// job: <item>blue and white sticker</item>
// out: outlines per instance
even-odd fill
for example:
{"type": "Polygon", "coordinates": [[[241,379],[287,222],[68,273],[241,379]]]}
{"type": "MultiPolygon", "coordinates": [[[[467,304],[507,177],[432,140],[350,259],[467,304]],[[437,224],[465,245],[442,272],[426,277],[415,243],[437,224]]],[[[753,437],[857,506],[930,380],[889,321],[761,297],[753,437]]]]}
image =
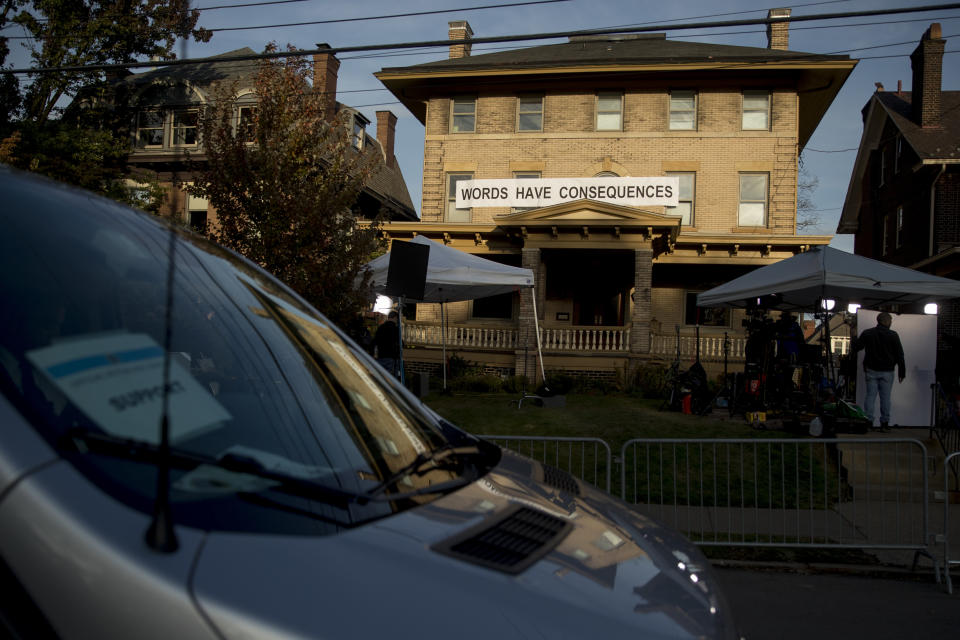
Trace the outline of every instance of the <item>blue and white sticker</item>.
{"type": "MultiPolygon", "coordinates": [[[[164,350],[149,335],[120,333],[77,338],[27,352],[26,356],[45,378],[101,428],[114,435],[159,445],[160,424],[165,388],[163,380],[164,350]]],[[[186,439],[231,418],[226,410],[190,373],[176,358],[171,358],[169,377],[166,387],[171,443],[186,439]]]]}

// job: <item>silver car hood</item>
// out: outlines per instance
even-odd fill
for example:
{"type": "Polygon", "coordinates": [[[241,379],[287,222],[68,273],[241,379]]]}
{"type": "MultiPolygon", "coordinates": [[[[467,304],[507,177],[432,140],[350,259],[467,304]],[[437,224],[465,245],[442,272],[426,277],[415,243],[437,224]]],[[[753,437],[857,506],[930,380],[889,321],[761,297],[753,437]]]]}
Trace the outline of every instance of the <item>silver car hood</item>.
{"type": "MultiPolygon", "coordinates": [[[[735,638],[729,612],[706,560],[687,540],[608,495],[565,476],[564,491],[544,481],[544,465],[505,451],[500,463],[490,473],[466,487],[427,504],[344,533],[320,538],[211,533],[200,553],[192,581],[192,591],[204,615],[227,639],[268,638],[347,638],[388,634],[403,637],[441,632],[463,638],[561,638],[566,637],[735,638]],[[499,566],[497,549],[477,555],[475,545],[455,543],[484,534],[496,546],[504,518],[519,511],[544,518],[561,531],[538,551],[529,566],[518,572],[499,566]]],[[[503,553],[523,555],[528,549],[508,548],[503,553]]]]}

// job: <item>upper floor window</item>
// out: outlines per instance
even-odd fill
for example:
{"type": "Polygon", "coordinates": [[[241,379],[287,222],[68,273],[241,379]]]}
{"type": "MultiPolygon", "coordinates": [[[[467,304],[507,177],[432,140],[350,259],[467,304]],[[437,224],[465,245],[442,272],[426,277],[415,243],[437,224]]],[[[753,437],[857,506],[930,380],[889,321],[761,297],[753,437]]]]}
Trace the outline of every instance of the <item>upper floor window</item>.
{"type": "Polygon", "coordinates": [[[904,211],[902,206],[898,206],[896,213],[895,243],[895,248],[900,248],[903,243],[904,219],[904,211]]]}
{"type": "Polygon", "coordinates": [[[746,90],[743,92],[742,105],[742,130],[769,130],[770,110],[770,91],[746,90]]]}
{"type": "Polygon", "coordinates": [[[885,213],[882,217],[881,249],[881,255],[887,255],[888,251],[889,237],[888,239],[889,219],[889,215],[885,213]]]}
{"type": "Polygon", "coordinates": [[[597,94],[596,125],[596,130],[622,130],[622,113],[623,95],[618,92],[602,92],[597,94]]]}
{"type": "Polygon", "coordinates": [[[897,134],[895,140],[894,167],[894,174],[898,174],[900,170],[900,163],[902,152],[902,134],[897,134]]]}
{"type": "Polygon", "coordinates": [[[696,92],[692,90],[673,90],[670,95],[670,115],[669,128],[672,130],[695,130],[697,122],[697,103],[696,92]]]}
{"type": "Polygon", "coordinates": [[[768,185],[768,173],[740,173],[739,178],[739,199],[738,226],[764,226],[766,222],[768,185]]]}
{"type": "Polygon", "coordinates": [[[138,112],[137,123],[137,146],[142,148],[157,147],[162,147],[164,143],[164,113],[159,110],[146,110],[138,112]]]}
{"type": "Polygon", "coordinates": [[[543,127],[543,95],[528,95],[518,97],[517,126],[517,131],[542,131],[543,127]]]}
{"type": "Polygon", "coordinates": [[[879,150],[879,179],[878,184],[881,185],[885,184],[886,165],[887,147],[886,145],[882,145],[879,150]]]}
{"type": "Polygon", "coordinates": [[[199,113],[199,109],[182,109],[173,111],[172,120],[172,146],[195,146],[198,142],[198,135],[199,113]]]}
{"type": "Polygon", "coordinates": [[[445,214],[445,221],[450,222],[470,222],[471,218],[471,208],[466,208],[457,209],[456,205],[456,187],[459,182],[473,179],[473,173],[451,173],[447,175],[447,200],[445,214]]]}
{"type": "MultiPolygon", "coordinates": [[[[539,179],[542,175],[538,172],[515,172],[513,176],[515,180],[516,179],[539,179]]],[[[524,211],[536,208],[537,207],[513,207],[510,212],[517,212],[524,211]]]]}
{"type": "Polygon", "coordinates": [[[451,127],[451,133],[459,133],[474,132],[476,124],[476,97],[457,97],[452,100],[451,127]]]}
{"type": "Polygon", "coordinates": [[[365,127],[362,121],[358,118],[354,116],[353,123],[353,127],[351,139],[351,143],[354,149],[362,150],[365,136],[365,127]]]}
{"type": "Polygon", "coordinates": [[[257,107],[250,105],[238,106],[237,137],[246,143],[252,143],[256,141],[256,123],[257,107]]]}
{"type": "Polygon", "coordinates": [[[694,224],[694,216],[695,172],[666,172],[667,176],[679,178],[679,201],[677,207],[666,207],[666,213],[673,215],[682,215],[681,224],[687,226],[694,224]]]}

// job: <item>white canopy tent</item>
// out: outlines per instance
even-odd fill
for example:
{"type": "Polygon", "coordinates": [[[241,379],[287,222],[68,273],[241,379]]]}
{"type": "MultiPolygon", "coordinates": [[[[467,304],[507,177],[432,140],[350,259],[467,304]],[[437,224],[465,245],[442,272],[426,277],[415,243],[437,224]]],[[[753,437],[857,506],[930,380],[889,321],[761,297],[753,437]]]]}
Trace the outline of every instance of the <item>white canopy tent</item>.
{"type": "MultiPolygon", "coordinates": [[[[410,299],[411,302],[441,303],[441,315],[443,315],[443,303],[476,299],[516,291],[525,288],[530,289],[534,307],[534,319],[537,323],[536,298],[533,288],[535,280],[533,270],[505,265],[460,251],[421,236],[416,236],[411,242],[429,246],[429,255],[424,293],[422,299],[410,299]]],[[[386,296],[386,289],[390,257],[389,253],[372,260],[366,266],[371,272],[371,279],[376,293],[386,296]]],[[[444,387],[446,387],[446,375],[445,322],[441,319],[443,350],[443,362],[444,387]]],[[[536,331],[538,355],[541,373],[545,380],[538,325],[536,331]]]]}
{"type": "Polygon", "coordinates": [[[838,309],[845,309],[847,304],[855,303],[869,309],[882,304],[925,302],[940,299],[960,297],[960,282],[856,255],[825,246],[820,246],[782,261],[760,268],[698,295],[697,304],[702,307],[721,306],[743,308],[757,305],[758,298],[766,308],[786,310],[820,310],[822,300],[834,300],[838,309]]]}

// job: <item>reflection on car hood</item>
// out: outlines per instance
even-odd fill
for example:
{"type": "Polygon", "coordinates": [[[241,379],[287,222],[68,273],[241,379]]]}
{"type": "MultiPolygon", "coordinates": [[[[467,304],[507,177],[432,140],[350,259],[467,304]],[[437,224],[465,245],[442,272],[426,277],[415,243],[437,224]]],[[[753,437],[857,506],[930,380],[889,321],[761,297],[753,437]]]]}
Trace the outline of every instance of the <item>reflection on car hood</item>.
{"type": "Polygon", "coordinates": [[[705,558],[683,538],[604,493],[569,478],[564,491],[544,482],[544,465],[505,451],[500,464],[490,473],[465,488],[421,507],[336,536],[275,539],[237,534],[212,533],[199,560],[193,586],[200,606],[226,638],[246,638],[253,628],[272,638],[280,628],[286,637],[361,637],[384,633],[406,637],[428,627],[449,629],[459,637],[619,637],[670,638],[720,638],[735,637],[727,608],[705,558]],[[529,552],[535,554],[533,563],[517,573],[509,565],[529,552]],[[508,539],[512,533],[534,539],[517,545],[508,539]],[[520,511],[536,522],[510,520],[520,511]]]}

